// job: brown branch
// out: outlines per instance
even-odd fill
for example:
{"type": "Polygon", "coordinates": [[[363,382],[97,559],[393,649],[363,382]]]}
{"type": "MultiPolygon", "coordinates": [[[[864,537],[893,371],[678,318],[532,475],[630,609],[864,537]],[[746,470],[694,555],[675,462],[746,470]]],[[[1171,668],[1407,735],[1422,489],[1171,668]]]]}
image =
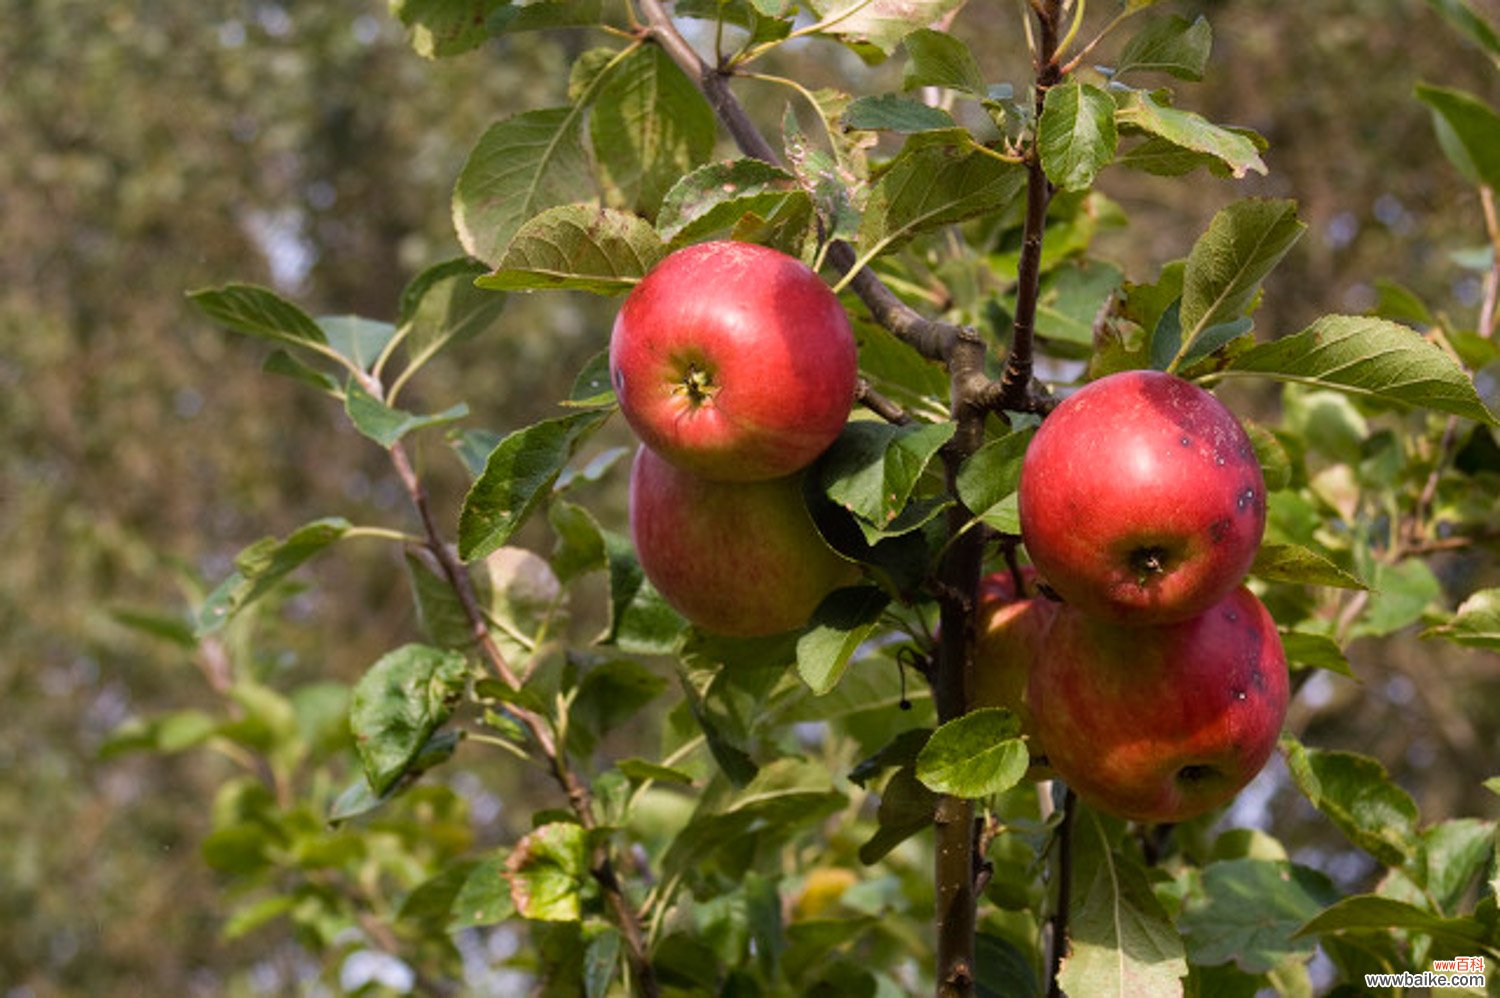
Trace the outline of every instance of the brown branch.
{"type": "MultiPolygon", "coordinates": [[[[436,560],[462,608],[477,649],[494,675],[512,689],[519,689],[520,682],[493,638],[470,576],[451,545],[444,540],[435,523],[425,489],[402,442],[397,441],[388,450],[391,462],[420,520],[425,538],[425,548],[436,560]]],[[[628,960],[641,994],[654,998],[659,992],[639,915],[629,901],[617,877],[606,845],[600,842],[591,858],[591,874],[599,885],[626,943],[628,960]]],[[[566,747],[559,745],[547,721],[536,713],[513,704],[506,708],[523,726],[548,761],[549,771],[568,799],[569,805],[583,828],[592,832],[597,826],[590,791],[567,764],[566,747]]],[[[376,378],[364,377],[364,387],[378,399],[383,397],[383,387],[376,378]]]]}
{"type": "Polygon", "coordinates": [[[1058,858],[1057,901],[1051,921],[1052,947],[1049,961],[1048,998],[1061,998],[1062,992],[1059,983],[1059,976],[1063,959],[1068,949],[1068,925],[1070,916],[1073,856],[1072,839],[1077,800],[1073,791],[1070,787],[1065,794],[1062,820],[1058,832],[1058,858]]]}
{"type": "Polygon", "coordinates": [[[912,419],[900,405],[882,395],[872,387],[867,379],[862,376],[856,382],[855,401],[894,425],[903,425],[911,423],[912,419]]]}
{"type": "MultiPolygon", "coordinates": [[[[640,0],[639,6],[653,38],[697,85],[744,155],[775,165],[782,165],[778,155],[729,88],[727,71],[705,62],[678,31],[661,0],[640,0]]],[[[867,307],[876,321],[930,359],[945,362],[959,332],[956,326],[926,318],[892,292],[868,266],[850,278],[849,286],[867,307]]],[[[858,257],[851,245],[837,239],[829,245],[827,261],[842,274],[847,274],[855,265],[858,257]]]]}
{"type": "MultiPolygon", "coordinates": [[[[1038,139],[1034,134],[1025,156],[1028,173],[1026,211],[1017,277],[1017,302],[1010,350],[1001,380],[999,408],[1023,411],[1030,409],[1036,311],[1039,297],[1041,256],[1047,209],[1054,191],[1041,164],[1038,139]]],[[[1039,31],[1034,99],[1035,118],[1039,128],[1047,91],[1063,77],[1057,62],[1058,29],[1061,16],[1061,0],[1034,3],[1039,31]]]]}

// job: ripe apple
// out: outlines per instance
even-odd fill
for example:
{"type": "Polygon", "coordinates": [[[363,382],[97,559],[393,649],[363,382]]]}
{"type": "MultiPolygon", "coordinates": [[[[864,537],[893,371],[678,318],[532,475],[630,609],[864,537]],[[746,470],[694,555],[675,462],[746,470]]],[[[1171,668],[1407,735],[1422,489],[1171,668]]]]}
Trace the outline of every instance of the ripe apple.
{"type": "Polygon", "coordinates": [[[754,482],[719,482],[705,479],[672,465],[647,447],[640,448],[634,461],[630,486],[630,525],[638,556],[646,577],[680,614],[706,630],[730,636],[753,636],[779,633],[804,626],[821,600],[833,590],[858,580],[857,566],[834,552],[819,535],[804,502],[799,475],[754,482]]]}
{"type": "MultiPolygon", "coordinates": [[[[1034,730],[1025,696],[1029,674],[1042,649],[1044,639],[1059,604],[1040,596],[1017,593],[1013,574],[1007,570],[987,575],[980,582],[976,612],[976,640],[967,681],[967,694],[971,708],[1000,707],[1010,709],[1022,722],[1024,734],[1032,735],[1034,730]]],[[[1028,566],[1022,569],[1022,580],[1027,592],[1035,594],[1036,571],[1028,566]]]]}
{"type": "Polygon", "coordinates": [[[1288,676],[1283,648],[1271,616],[1257,598],[1243,586],[1203,614],[1182,622],[1151,627],[1128,627],[1097,619],[1071,605],[1060,606],[1048,634],[1046,649],[1031,672],[1028,697],[1039,739],[1051,766],[1086,801],[1104,811],[1138,821],[1176,823],[1228,801],[1258,773],[1275,747],[1288,705],[1288,676]]]}
{"type": "Polygon", "coordinates": [[[853,403],[857,371],[856,347],[848,319],[836,296],[815,272],[790,255],[754,244],[720,241],[689,246],[667,256],[629,293],[615,321],[610,344],[610,373],[623,413],[640,439],[670,462],[709,479],[731,481],[755,481],[786,476],[810,464],[840,434],[853,403]]]}
{"type": "Polygon", "coordinates": [[[1127,371],[1092,382],[1063,402],[1043,421],[1024,457],[1018,498],[1021,532],[1028,553],[1048,585],[1069,603],[1089,613],[1123,623],[1162,623],[1187,619],[1215,605],[1241,583],[1252,563],[1264,531],[1266,508],[1264,480],[1252,444],[1233,414],[1208,392],[1175,376],[1153,371],[1127,371]]]}

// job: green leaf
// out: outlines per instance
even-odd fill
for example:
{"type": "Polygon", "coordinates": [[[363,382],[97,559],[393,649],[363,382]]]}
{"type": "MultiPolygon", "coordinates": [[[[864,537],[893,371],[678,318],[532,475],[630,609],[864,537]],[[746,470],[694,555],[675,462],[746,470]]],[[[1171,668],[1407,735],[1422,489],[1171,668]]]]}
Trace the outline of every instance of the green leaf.
{"type": "Polygon", "coordinates": [[[352,315],[342,316],[321,316],[316,321],[331,348],[360,370],[367,372],[396,333],[395,325],[352,315]]]}
{"type": "Polygon", "coordinates": [[[451,932],[477,927],[497,924],[514,916],[515,910],[505,873],[508,856],[502,852],[488,856],[475,864],[464,880],[452,902],[446,927],[451,932]]]}
{"type": "Polygon", "coordinates": [[[588,941],[584,951],[584,998],[606,998],[620,954],[622,938],[619,932],[608,924],[586,926],[585,935],[588,941]]]}
{"type": "Polygon", "coordinates": [[[949,113],[916,100],[893,94],[882,94],[861,97],[851,102],[841,118],[843,126],[850,129],[879,130],[901,133],[911,133],[956,128],[956,123],[949,113]]]}
{"type": "Polygon", "coordinates": [[[261,927],[290,912],[298,903],[298,898],[291,895],[276,895],[261,899],[248,905],[237,908],[225,924],[222,931],[225,938],[231,940],[240,939],[261,927]]]}
{"type": "Polygon", "coordinates": [[[200,637],[217,631],[236,613],[265,594],[282,578],[351,530],[353,526],[340,516],[314,521],[295,530],[284,539],[266,537],[242,550],[235,558],[236,570],[209,595],[198,611],[194,634],[200,637]]]}
{"type": "Polygon", "coordinates": [[[1281,631],[1280,636],[1285,654],[1289,664],[1325,669],[1352,678],[1356,678],[1349,663],[1342,650],[1334,639],[1325,635],[1293,631],[1281,631]]]}
{"type": "Polygon", "coordinates": [[[1294,782],[1311,803],[1328,817],[1350,841],[1388,865],[1399,865],[1414,857],[1418,848],[1418,807],[1407,792],[1391,782],[1385,769],[1377,760],[1356,753],[1309,749],[1290,736],[1283,736],[1281,746],[1294,782]]]}
{"type": "Polygon", "coordinates": [[[828,771],[820,764],[794,758],[780,758],[766,765],[742,788],[723,801],[705,797],[689,823],[671,843],[661,861],[663,872],[669,877],[695,865],[752,834],[773,842],[784,842],[799,829],[815,823],[844,807],[848,798],[833,788],[828,771]]]}
{"type": "Polygon", "coordinates": [[[1031,956],[1007,938],[979,931],[976,937],[975,971],[975,985],[978,998],[1043,998],[1045,992],[1040,983],[1031,956]]]}
{"type": "Polygon", "coordinates": [[[1322,554],[1297,544],[1264,542],[1258,550],[1250,573],[1267,581],[1362,590],[1370,588],[1356,577],[1340,568],[1322,554]]]}
{"type": "Polygon", "coordinates": [[[447,345],[471,338],[489,327],[505,305],[505,296],[475,288],[474,280],[489,271],[484,264],[467,256],[441,262],[423,270],[408,283],[401,296],[398,325],[405,330],[403,344],[408,357],[407,372],[416,371],[447,345]]]}
{"type": "Polygon", "coordinates": [[[1180,994],[1182,978],[1189,973],[1182,942],[1155,896],[1139,862],[1114,851],[1104,819],[1091,809],[1080,808],[1076,815],[1073,912],[1070,927],[1070,948],[1058,979],[1065,994],[1084,996],[1120,996],[1180,994]]]}
{"type": "Polygon", "coordinates": [[[1499,841],[1496,837],[1497,823],[1469,817],[1440,822],[1423,830],[1421,854],[1418,861],[1406,869],[1437,903],[1439,911],[1454,912],[1463,900],[1471,883],[1486,869],[1499,841]]]}
{"type": "Polygon", "coordinates": [[[1393,566],[1377,562],[1370,582],[1373,593],[1363,612],[1349,632],[1349,639],[1364,636],[1381,636],[1392,633],[1419,621],[1430,607],[1442,599],[1442,586],[1427,563],[1417,559],[1410,559],[1393,566]]]}
{"type": "Polygon", "coordinates": [[[549,505],[548,518],[557,539],[550,560],[559,580],[565,585],[591,571],[607,567],[608,563],[602,529],[591,513],[583,507],[569,502],[558,500],[549,505]]]}
{"type": "MultiPolygon", "coordinates": [[[[473,629],[461,602],[453,590],[436,559],[426,548],[409,548],[405,552],[404,561],[421,629],[430,642],[443,648],[466,649],[473,645],[475,639],[473,629]]],[[[479,590],[481,605],[488,604],[487,578],[484,573],[470,573],[472,582],[479,590]]]]}
{"type": "Polygon", "coordinates": [[[1116,78],[1131,72],[1162,72],[1181,79],[1201,80],[1210,54],[1212,39],[1211,29],[1206,18],[1200,15],[1191,22],[1177,15],[1151,20],[1126,44],[1115,72],[1116,78]]]}
{"type": "Polygon", "coordinates": [[[471,152],[458,177],[453,198],[454,224],[466,252],[492,265],[498,264],[511,240],[524,222],[548,207],[579,201],[593,195],[594,187],[582,141],[580,110],[572,106],[528,111],[490,126],[471,152]]]}
{"type": "Polygon", "coordinates": [[[588,871],[587,833],[581,826],[570,822],[556,822],[541,826],[522,838],[508,856],[504,875],[510,886],[511,899],[516,911],[524,918],[540,921],[577,921],[580,917],[580,901],[588,871]]]}
{"type": "Polygon", "coordinates": [[[450,703],[462,692],[468,669],[463,654],[418,644],[408,644],[381,657],[354,686],[349,717],[358,752],[371,789],[378,795],[388,792],[408,769],[435,731],[446,721],[451,710],[450,703]]]}
{"type": "Polygon", "coordinates": [[[903,89],[910,90],[925,86],[943,87],[982,97],[987,91],[985,79],[977,61],[964,42],[949,33],[922,27],[906,35],[905,43],[909,60],[904,72],[903,89]]]}
{"type": "Polygon", "coordinates": [[[1011,711],[1001,708],[981,708],[940,726],[926,743],[916,760],[916,775],[925,786],[937,793],[970,798],[980,798],[1008,790],[1023,778],[1030,763],[1029,750],[1021,736],[1021,722],[1011,711]]]}
{"type": "Polygon", "coordinates": [[[641,663],[631,659],[611,659],[591,667],[580,682],[570,713],[570,719],[596,735],[605,735],[637,716],[667,688],[669,682],[641,663]]]}
{"type": "Polygon", "coordinates": [[[610,622],[606,633],[599,639],[600,643],[614,645],[627,652],[639,654],[664,654],[671,651],[687,625],[645,577],[629,539],[612,531],[603,533],[608,564],[610,588],[610,622]]]}
{"type": "Polygon", "coordinates": [[[690,786],[694,783],[693,777],[688,773],[678,769],[636,758],[629,758],[616,761],[616,768],[634,783],[643,783],[647,781],[662,782],[690,786]]]}
{"type": "Polygon", "coordinates": [[[882,789],[876,815],[878,827],[873,837],[861,846],[858,856],[863,864],[873,865],[903,841],[931,826],[939,797],[916,777],[915,764],[908,764],[898,768],[882,789]]]}
{"type": "Polygon", "coordinates": [[[1091,260],[1059,265],[1050,270],[1042,279],[1036,318],[1036,332],[1056,348],[1062,343],[1093,350],[1095,321],[1102,307],[1121,285],[1124,275],[1113,265],[1103,261],[1091,260]]]}
{"type": "Polygon", "coordinates": [[[488,18],[487,25],[489,31],[496,35],[560,28],[595,27],[601,23],[603,12],[603,0],[544,0],[519,6],[507,3],[488,18]]]}
{"type": "Polygon", "coordinates": [[[268,355],[262,366],[264,372],[289,378],[336,397],[343,393],[338,381],[328,374],[307,364],[292,354],[282,349],[277,349],[268,355]]]}
{"type": "Polygon", "coordinates": [[[1014,200],[1021,188],[1026,170],[1017,164],[1003,162],[978,149],[966,131],[923,132],[909,137],[903,149],[872,184],[858,233],[860,256],[869,259],[894,249],[921,232],[999,210],[1014,200]]]}
{"type": "Polygon", "coordinates": [[[362,434],[386,448],[392,447],[407,434],[417,429],[449,423],[462,418],[469,413],[466,403],[459,403],[439,413],[421,416],[391,407],[372,395],[352,377],[345,388],[345,410],[351,422],[362,434]]]}
{"type": "Polygon", "coordinates": [[[222,287],[198,290],[188,293],[189,300],[210,318],[235,332],[301,347],[326,345],[325,333],[312,318],[298,307],[265,288],[248,284],[229,284],[222,287]]]}
{"type": "Polygon", "coordinates": [[[492,290],[568,289],[601,294],[626,293],[666,254],[666,248],[650,224],[634,214],[586,205],[562,205],[548,209],[525,223],[516,233],[495,272],[476,279],[477,286],[492,290]]]}
{"type": "Polygon", "coordinates": [[[1149,93],[1133,91],[1120,95],[1115,123],[1122,128],[1132,128],[1164,139],[1176,146],[1209,156],[1223,163],[1235,178],[1243,178],[1250,170],[1264,175],[1267,171],[1255,141],[1238,131],[1211,123],[1196,113],[1185,111],[1160,103],[1149,93]]]}
{"type": "Polygon", "coordinates": [[[1097,173],[1113,159],[1118,139],[1114,120],[1115,104],[1109,94],[1100,88],[1070,79],[1048,90],[1039,126],[1038,142],[1043,167],[1049,179],[1062,190],[1082,190],[1091,186],[1097,173]]]}
{"type": "Polygon", "coordinates": [[[1254,347],[1233,359],[1228,370],[1234,374],[1256,374],[1294,383],[1334,389],[1354,396],[1437,410],[1496,426],[1496,420],[1484,406],[1467,375],[1445,352],[1406,326],[1371,317],[1327,316],[1300,333],[1254,347]]]}
{"type": "Polygon", "coordinates": [[[1427,935],[1445,949],[1450,948],[1458,953],[1468,953],[1477,948],[1500,953],[1488,939],[1486,929],[1474,918],[1454,918],[1444,917],[1402,901],[1374,894],[1363,894],[1343,898],[1302,926],[1297,935],[1327,935],[1350,931],[1380,931],[1395,929],[1427,935]]]}
{"type": "Polygon", "coordinates": [[[874,421],[855,421],[850,423],[820,460],[820,481],[828,496],[835,502],[876,526],[882,527],[891,523],[905,507],[918,481],[932,459],[954,433],[954,423],[893,425],[874,421]]]}
{"type": "Polygon", "coordinates": [[[690,241],[733,227],[749,214],[767,218],[790,207],[804,207],[810,213],[811,201],[807,193],[799,187],[795,176],[776,166],[755,159],[744,158],[700,167],[678,180],[665,195],[656,219],[657,228],[663,238],[673,241],[690,241]]]}
{"type": "Polygon", "coordinates": [[[1440,637],[1463,646],[1495,650],[1500,650],[1500,588],[1490,588],[1475,592],[1462,603],[1453,617],[1443,624],[1429,628],[1421,634],[1425,638],[1440,637]]]}
{"type": "Polygon", "coordinates": [[[1202,895],[1188,898],[1179,921],[1189,958],[1198,965],[1218,965],[1232,961],[1241,969],[1252,974],[1265,973],[1290,958],[1305,960],[1315,952],[1316,942],[1299,936],[1299,928],[1338,898],[1338,892],[1324,874],[1289,862],[1247,858],[1211,863],[1202,870],[1202,895]]]}
{"type": "Polygon", "coordinates": [[[903,39],[918,29],[925,28],[961,6],[965,0],[810,0],[808,5],[820,19],[821,33],[832,35],[853,46],[858,51],[867,46],[882,56],[889,56],[903,39]]]}
{"type": "Polygon", "coordinates": [[[1418,84],[1415,95],[1430,108],[1440,146],[1449,160],[1465,179],[1477,186],[1500,188],[1500,143],[1495,140],[1500,131],[1500,115],[1487,103],[1471,94],[1459,90],[1418,84]]]}
{"type": "Polygon", "coordinates": [[[1492,777],[1483,782],[1484,787],[1491,792],[1500,796],[1500,777],[1492,777]]]}
{"type": "Polygon", "coordinates": [[[1186,263],[1180,318],[1182,341],[1173,368],[1179,365],[1200,336],[1212,326],[1235,322],[1249,309],[1264,279],[1307,228],[1297,217],[1295,203],[1288,201],[1249,199],[1233,203],[1216,214],[1206,231],[1195,244],[1186,263]]]}
{"type": "Polygon", "coordinates": [[[1021,465],[1034,430],[1026,428],[986,442],[964,462],[957,477],[957,489],[959,497],[969,511],[982,519],[1005,499],[1015,493],[1019,485],[1021,465]]]}
{"type": "Polygon", "coordinates": [[[489,38],[486,20],[493,12],[506,4],[509,0],[391,0],[391,10],[407,29],[413,49],[424,58],[435,59],[458,55],[476,48],[489,38]]]}
{"type": "Polygon", "coordinates": [[[796,649],[798,673],[816,696],[826,694],[837,684],[856,649],[871,635],[889,601],[889,596],[878,588],[869,586],[839,588],[824,599],[813,614],[807,631],[798,639],[796,649]]]}
{"type": "Polygon", "coordinates": [[[610,410],[590,410],[541,422],[506,436],[490,453],[484,469],[467,494],[460,517],[459,532],[459,554],[467,561],[486,555],[507,543],[552,485],[581,442],[607,419],[610,410]]]}
{"type": "Polygon", "coordinates": [[[660,45],[642,45],[622,60],[598,90],[589,118],[591,147],[604,182],[618,192],[628,206],[645,215],[654,216],[667,190],[684,174],[701,163],[712,153],[716,130],[714,114],[703,95],[660,45]]]}
{"type": "Polygon", "coordinates": [[[1500,37],[1490,23],[1480,15],[1464,0],[1427,0],[1429,6],[1439,13],[1456,29],[1472,41],[1500,67],[1500,37]]]}

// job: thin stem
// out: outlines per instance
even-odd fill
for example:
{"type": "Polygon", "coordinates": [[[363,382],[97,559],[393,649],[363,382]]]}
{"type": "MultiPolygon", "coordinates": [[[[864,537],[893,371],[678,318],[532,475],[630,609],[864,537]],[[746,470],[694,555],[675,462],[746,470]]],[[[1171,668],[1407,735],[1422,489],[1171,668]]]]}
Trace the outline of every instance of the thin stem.
{"type": "MultiPolygon", "coordinates": [[[[1052,195],[1052,187],[1041,164],[1037,137],[1033,136],[1026,154],[1028,175],[1026,212],[1017,277],[1017,301],[1011,346],[1001,381],[999,407],[1005,409],[1021,410],[1027,408],[1031,397],[1035,320],[1040,288],[1041,259],[1047,209],[1052,195]]],[[[1036,5],[1038,31],[1034,96],[1035,119],[1040,123],[1047,91],[1063,78],[1056,60],[1058,49],[1057,27],[1061,16],[1061,0],[1046,0],[1036,5]]]]}
{"type": "Polygon", "coordinates": [[[1080,31],[1086,8],[1086,0],[1078,0],[1068,31],[1057,45],[1054,57],[1059,58],[1066,52],[1080,31]]]}
{"type": "MultiPolygon", "coordinates": [[[[774,165],[781,165],[780,157],[758,129],[730,90],[725,72],[705,64],[677,29],[661,0],[640,0],[640,7],[649,25],[652,36],[699,87],[719,118],[744,154],[774,165]]],[[[849,287],[859,296],[877,322],[906,342],[928,359],[946,361],[959,334],[958,327],[926,318],[900,299],[871,270],[863,269],[849,282],[849,287]]],[[[827,261],[842,274],[854,268],[856,257],[854,249],[845,242],[835,240],[827,248],[827,261]]]]}
{"type": "Polygon", "coordinates": [[[1049,998],[1061,998],[1062,992],[1059,983],[1059,975],[1062,961],[1068,949],[1068,924],[1070,915],[1072,878],[1072,841],[1076,807],[1076,796],[1070,787],[1065,793],[1062,821],[1058,830],[1057,901],[1051,921],[1052,937],[1052,947],[1049,963],[1049,998]]]}
{"type": "Polygon", "coordinates": [[[913,422],[911,418],[901,406],[877,392],[862,375],[856,383],[856,401],[892,424],[903,425],[913,422]]]}
{"type": "MultiPolygon", "coordinates": [[[[388,449],[389,458],[420,520],[425,536],[424,548],[436,559],[447,583],[459,601],[479,653],[497,678],[515,690],[521,683],[494,640],[467,569],[436,527],[425,488],[400,440],[388,449]]],[[[627,899],[615,873],[607,846],[601,839],[591,858],[591,874],[601,887],[605,900],[625,941],[629,965],[641,993],[653,998],[660,993],[641,928],[640,916],[627,899]]],[[[597,827],[590,791],[567,764],[566,749],[544,718],[529,710],[511,704],[508,711],[522,724],[547,760],[551,774],[564,793],[582,828],[592,831],[597,827]]],[[[366,389],[378,399],[383,395],[380,383],[367,375],[363,377],[366,389]]]]}
{"type": "Polygon", "coordinates": [[[1074,57],[1061,67],[1062,74],[1065,76],[1073,73],[1082,62],[1117,26],[1133,14],[1135,10],[1126,10],[1119,13],[1106,24],[1074,57]]]}
{"type": "Polygon", "coordinates": [[[1479,318],[1479,335],[1489,338],[1494,336],[1497,315],[1497,300],[1500,296],[1500,221],[1497,214],[1493,189],[1486,185],[1480,187],[1481,204],[1492,251],[1491,268],[1485,279],[1483,300],[1479,318]]]}

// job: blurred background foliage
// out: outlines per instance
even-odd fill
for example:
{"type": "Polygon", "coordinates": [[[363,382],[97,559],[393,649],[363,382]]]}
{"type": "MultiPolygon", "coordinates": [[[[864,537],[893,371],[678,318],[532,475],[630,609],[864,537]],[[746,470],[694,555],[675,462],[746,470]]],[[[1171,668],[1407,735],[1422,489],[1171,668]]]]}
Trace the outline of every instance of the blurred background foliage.
{"type": "MultiPolygon", "coordinates": [[[[319,312],[392,317],[401,287],[419,268],[457,252],[448,213],[452,180],[483,128],[518,108],[556,104],[585,37],[522,35],[442,63],[419,59],[381,0],[319,2],[0,0],[0,390],[0,911],[0,981],[6,995],[286,993],[315,971],[294,940],[268,931],[233,942],[223,938],[225,899],[199,852],[215,793],[236,768],[211,754],[100,756],[107,735],[127,718],[214,704],[213,666],[178,643],[187,604],[226,573],[241,546],[326,514],[406,529],[407,512],[379,452],[357,441],[338,409],[258,369],[265,348],[215,330],[185,307],[184,290],[233,279],[266,283],[319,312]]],[[[1164,5],[1212,20],[1216,49],[1207,81],[1188,102],[1214,120],[1251,126],[1270,138],[1269,177],[1187,184],[1110,170],[1099,185],[1132,220],[1097,246],[1134,280],[1151,280],[1159,263],[1183,255],[1215,209],[1245,193],[1295,197],[1312,230],[1270,281],[1258,324],[1263,336],[1294,331],[1323,311],[1359,312],[1376,304],[1379,278],[1397,279],[1438,309],[1471,316],[1481,289],[1471,250],[1485,243],[1476,194],[1443,163],[1413,85],[1424,78],[1500,100],[1493,66],[1457,41],[1421,0],[1215,1],[1164,5]]],[[[1406,637],[1350,647],[1359,684],[1319,675],[1295,705],[1290,724],[1315,745],[1376,753],[1422,805],[1424,818],[1497,813],[1478,783],[1494,773],[1500,729],[1500,657],[1406,637]]],[[[256,614],[241,665],[278,689],[326,678],[346,681],[417,630],[398,556],[388,545],[349,544],[302,572],[297,586],[256,614]]],[[[468,400],[472,425],[502,431],[541,417],[608,337],[610,304],[564,295],[513,297],[493,330],[444,354],[414,386],[421,412],[468,400]]],[[[531,812],[532,782],[489,767],[443,775],[467,803],[472,834],[494,841],[531,812]]],[[[790,76],[868,93],[899,88],[900,64],[873,67],[817,42],[779,53],[790,76]]],[[[1349,884],[1371,872],[1298,801],[1276,821],[1295,856],[1349,884]]],[[[986,28],[1015,18],[975,0],[954,27],[989,67],[1008,67],[1018,86],[1029,76],[1023,41],[986,28]]],[[[450,454],[436,445],[421,452],[440,518],[452,524],[463,479],[450,454]]],[[[747,83],[740,92],[764,122],[776,120],[786,92],[747,83]]],[[[1235,817],[1256,822],[1267,795],[1250,793],[1235,817]]],[[[619,528],[624,500],[615,493],[599,515],[619,528]]]]}

